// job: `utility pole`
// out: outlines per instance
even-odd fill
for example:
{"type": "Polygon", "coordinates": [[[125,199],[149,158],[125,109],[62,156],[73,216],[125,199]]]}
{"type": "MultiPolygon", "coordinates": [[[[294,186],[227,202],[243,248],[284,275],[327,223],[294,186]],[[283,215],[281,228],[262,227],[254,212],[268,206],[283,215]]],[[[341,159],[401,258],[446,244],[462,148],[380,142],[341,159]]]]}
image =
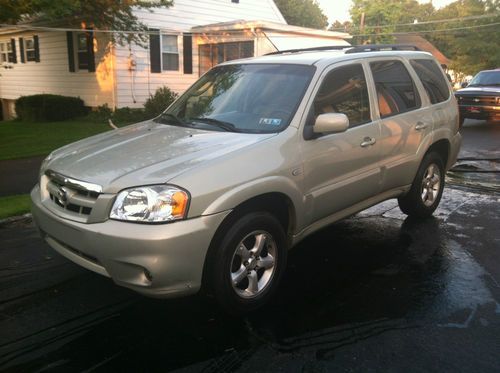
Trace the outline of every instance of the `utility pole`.
{"type": "MultiPolygon", "coordinates": [[[[364,34],[365,16],[365,12],[362,12],[361,16],[360,25],[360,34],[363,35],[364,34]]],[[[364,44],[364,38],[365,37],[361,36],[360,40],[360,44],[364,44]]]]}

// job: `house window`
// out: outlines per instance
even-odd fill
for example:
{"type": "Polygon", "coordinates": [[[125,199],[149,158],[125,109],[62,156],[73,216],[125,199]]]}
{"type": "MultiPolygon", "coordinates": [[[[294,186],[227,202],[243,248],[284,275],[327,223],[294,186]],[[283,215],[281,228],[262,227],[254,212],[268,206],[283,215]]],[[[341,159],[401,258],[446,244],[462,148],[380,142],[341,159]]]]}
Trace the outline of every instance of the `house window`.
{"type": "Polygon", "coordinates": [[[179,64],[178,39],[176,35],[162,35],[161,38],[162,63],[162,70],[173,71],[179,71],[179,64]]]}
{"type": "Polygon", "coordinates": [[[0,63],[8,62],[8,56],[11,51],[11,47],[10,43],[2,42],[0,44],[0,63]]]}
{"type": "Polygon", "coordinates": [[[15,63],[15,57],[12,48],[12,44],[9,40],[5,42],[0,42],[0,63],[6,63],[8,62],[15,63]]]}
{"type": "Polygon", "coordinates": [[[25,47],[26,61],[36,61],[35,43],[33,38],[29,38],[31,39],[25,39],[25,47]]]}
{"type": "Polygon", "coordinates": [[[224,43],[214,44],[208,44],[200,45],[199,49],[200,59],[200,74],[204,73],[214,66],[223,62],[241,58],[254,57],[254,41],[245,41],[243,42],[224,43]]]}
{"type": "Polygon", "coordinates": [[[76,37],[77,53],[77,63],[78,69],[83,70],[88,70],[89,64],[89,55],[88,57],[89,44],[88,46],[89,39],[86,33],[77,33],[76,37]]]}

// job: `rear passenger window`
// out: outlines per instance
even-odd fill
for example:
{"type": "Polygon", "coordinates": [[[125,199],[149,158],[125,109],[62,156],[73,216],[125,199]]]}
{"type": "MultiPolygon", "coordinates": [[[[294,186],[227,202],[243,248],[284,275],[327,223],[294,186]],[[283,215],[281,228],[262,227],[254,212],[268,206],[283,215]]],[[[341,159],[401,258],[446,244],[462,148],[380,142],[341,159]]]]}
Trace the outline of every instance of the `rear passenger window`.
{"type": "Polygon", "coordinates": [[[407,70],[400,61],[382,61],[370,63],[374,79],[377,93],[378,104],[381,117],[386,117],[409,111],[420,107],[420,100],[414,84],[407,70]]]}
{"type": "Polygon", "coordinates": [[[424,59],[420,59],[416,60],[411,60],[410,62],[421,81],[429,97],[431,103],[434,104],[445,101],[449,98],[450,92],[446,81],[440,68],[435,61],[424,59]]]}
{"type": "Polygon", "coordinates": [[[350,127],[356,126],[370,121],[370,110],[368,93],[366,81],[362,66],[358,64],[336,68],[326,76],[316,97],[314,103],[315,116],[325,113],[344,113],[348,118],[350,127]]]}

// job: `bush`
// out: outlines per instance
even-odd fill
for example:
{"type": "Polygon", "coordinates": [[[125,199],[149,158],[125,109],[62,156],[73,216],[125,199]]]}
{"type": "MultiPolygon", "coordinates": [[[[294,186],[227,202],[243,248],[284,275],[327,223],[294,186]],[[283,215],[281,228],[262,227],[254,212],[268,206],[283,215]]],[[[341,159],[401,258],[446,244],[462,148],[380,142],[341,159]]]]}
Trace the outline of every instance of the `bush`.
{"type": "Polygon", "coordinates": [[[111,118],[114,124],[124,125],[125,124],[130,124],[140,122],[153,117],[147,116],[144,109],[136,108],[137,109],[127,107],[123,107],[115,110],[112,115],[111,118]]]}
{"type": "Polygon", "coordinates": [[[16,100],[15,108],[17,116],[20,120],[33,121],[31,122],[54,121],[61,121],[81,116],[86,114],[87,110],[84,105],[84,102],[80,98],[74,97],[46,94],[36,94],[38,95],[23,96],[16,100]]]}
{"type": "Polygon", "coordinates": [[[156,90],[155,94],[151,96],[146,102],[144,106],[146,116],[149,118],[152,118],[157,116],[167,108],[178,96],[178,94],[174,92],[167,87],[161,87],[156,90]]]}
{"type": "Polygon", "coordinates": [[[145,115],[144,109],[138,108],[134,109],[134,108],[125,107],[117,109],[114,111],[109,108],[107,104],[103,104],[105,105],[98,106],[96,110],[93,111],[88,114],[87,119],[95,123],[108,123],[108,120],[111,119],[114,125],[125,125],[140,122],[147,119],[152,119],[145,115]]]}
{"type": "Polygon", "coordinates": [[[96,110],[92,111],[88,114],[87,119],[95,123],[107,122],[112,116],[113,112],[106,103],[105,105],[98,106],[96,110]]]}

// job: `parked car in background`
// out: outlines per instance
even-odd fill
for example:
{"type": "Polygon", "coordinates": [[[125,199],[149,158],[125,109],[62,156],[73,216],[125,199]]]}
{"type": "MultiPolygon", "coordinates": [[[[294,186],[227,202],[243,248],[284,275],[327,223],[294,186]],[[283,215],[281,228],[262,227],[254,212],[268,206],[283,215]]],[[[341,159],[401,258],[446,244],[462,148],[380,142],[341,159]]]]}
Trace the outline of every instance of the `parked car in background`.
{"type": "Polygon", "coordinates": [[[312,233],[336,221],[390,198],[397,198],[402,212],[417,218],[429,217],[439,205],[445,182],[445,172],[455,163],[461,142],[458,121],[458,107],[445,74],[430,53],[394,50],[382,51],[363,46],[341,50],[298,50],[220,64],[205,74],[157,118],[86,139],[54,151],[42,164],[39,183],[31,192],[33,217],[44,238],[55,250],[81,266],[111,278],[118,284],[153,297],[175,297],[196,293],[201,289],[212,294],[228,310],[243,313],[264,305],[274,294],[285,270],[288,249],[312,233]]]}
{"type": "Polygon", "coordinates": [[[493,70],[485,70],[480,72],[474,76],[470,83],[464,83],[463,88],[456,91],[455,94],[459,105],[461,126],[466,118],[490,120],[491,121],[500,121],[500,68],[493,70]]]}

